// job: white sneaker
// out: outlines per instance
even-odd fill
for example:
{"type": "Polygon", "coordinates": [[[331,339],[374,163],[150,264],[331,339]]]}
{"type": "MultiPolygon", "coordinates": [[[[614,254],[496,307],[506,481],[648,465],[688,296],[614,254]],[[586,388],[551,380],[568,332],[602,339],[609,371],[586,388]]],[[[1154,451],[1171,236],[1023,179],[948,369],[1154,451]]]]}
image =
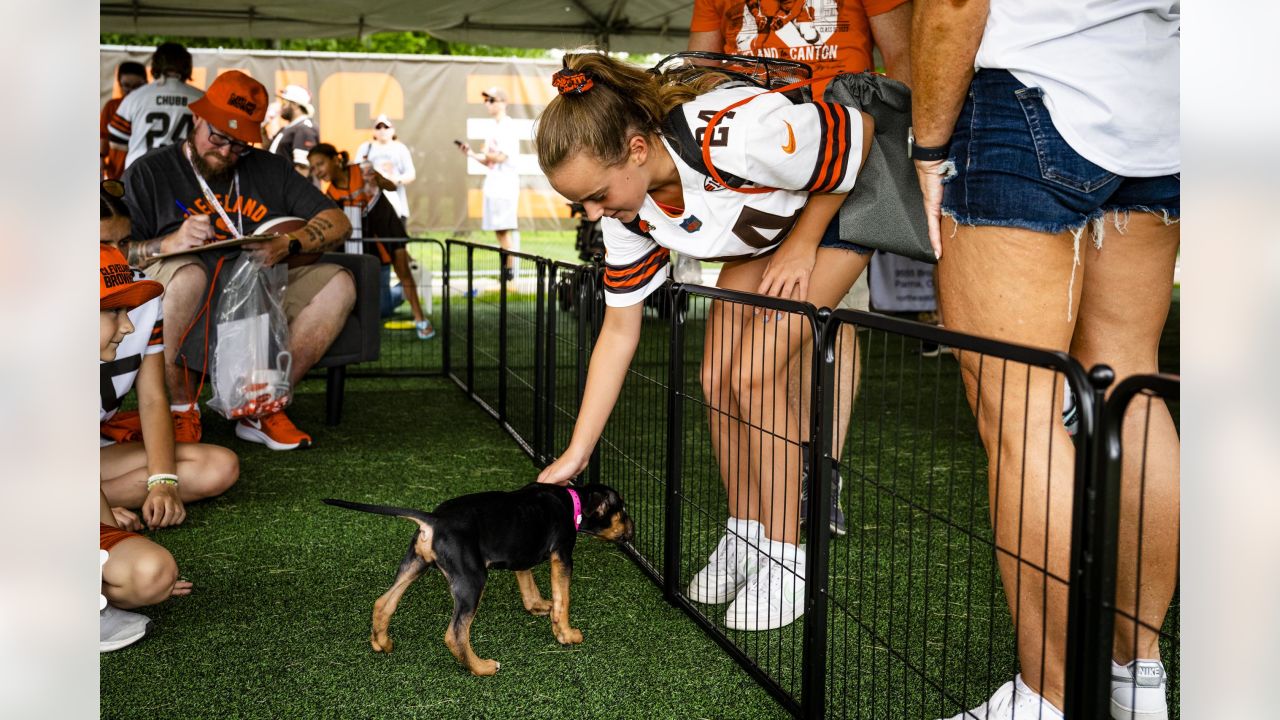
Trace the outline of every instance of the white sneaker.
{"type": "Polygon", "coordinates": [[[804,613],[806,549],[788,543],[761,538],[758,571],[749,578],[727,611],[725,622],[726,627],[737,630],[756,631],[777,629],[789,624],[804,613]]]}
{"type": "Polygon", "coordinates": [[[727,524],[727,529],[705,566],[693,577],[686,594],[694,603],[717,604],[731,601],[754,571],[754,557],[756,553],[750,545],[759,543],[763,533],[763,527],[758,521],[729,517],[727,524]]]}
{"type": "Polygon", "coordinates": [[[999,688],[987,702],[967,712],[955,716],[949,720],[1063,720],[1063,714],[1051,703],[1029,688],[1018,674],[1013,681],[1009,681],[999,688]]]}
{"type": "Polygon", "coordinates": [[[1160,661],[1138,659],[1126,665],[1120,665],[1112,661],[1111,693],[1111,708],[1110,713],[1112,720],[1168,720],[1166,693],[1167,679],[1165,668],[1160,661]]]}
{"type": "Polygon", "coordinates": [[[151,630],[151,619],[144,615],[123,610],[108,604],[100,613],[100,653],[110,652],[127,646],[143,638],[151,630]]]}

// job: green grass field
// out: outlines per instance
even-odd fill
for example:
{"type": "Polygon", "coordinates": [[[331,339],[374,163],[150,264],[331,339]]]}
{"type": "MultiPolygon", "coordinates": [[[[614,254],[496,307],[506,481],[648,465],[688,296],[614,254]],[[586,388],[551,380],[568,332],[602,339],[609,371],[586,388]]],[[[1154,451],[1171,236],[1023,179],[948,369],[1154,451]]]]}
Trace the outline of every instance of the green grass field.
{"type": "MultiPolygon", "coordinates": [[[[234,448],[242,456],[242,480],[223,497],[194,505],[184,526],[150,534],[172,551],[195,593],[147,610],[159,629],[151,639],[101,658],[102,717],[309,717],[552,718],[571,712],[581,717],[761,718],[786,716],[780,707],[682,613],[664,602],[658,589],[619,549],[584,538],[575,557],[573,617],[586,642],[571,649],[554,643],[547,620],[524,614],[512,575],[494,572],[472,632],[476,652],[503,662],[497,677],[478,680],[459,668],[442,642],[451,606],[444,578],[432,571],[410,589],[390,627],[396,652],[380,656],[367,645],[371,604],[388,586],[413,527],[402,521],[324,506],[323,497],[426,508],[460,493],[521,486],[537,471],[508,435],[449,380],[438,378],[350,378],[342,426],[323,427],[323,381],[307,380],[299,390],[291,416],[317,438],[315,450],[280,454],[235,440],[230,424],[207,413],[205,440],[234,448]]],[[[1013,673],[1011,621],[990,558],[983,457],[977,448],[952,358],[922,360],[913,354],[908,362],[868,361],[846,461],[844,504],[852,532],[832,544],[828,704],[831,715],[933,718],[944,709],[929,682],[941,682],[974,705],[1013,673]]],[[[602,443],[604,480],[622,491],[638,524],[636,547],[659,570],[665,482],[666,337],[663,323],[650,319],[621,402],[602,443]]],[[[690,400],[685,405],[682,577],[689,578],[713,547],[723,523],[723,493],[707,447],[706,411],[690,400]]],[[[522,435],[531,433],[532,326],[530,300],[514,298],[509,308],[509,421],[522,435]]],[[[729,634],[732,640],[787,690],[798,693],[804,619],[778,632],[729,634]]],[[[570,314],[561,312],[554,446],[566,443],[577,401],[570,314]]],[[[491,292],[476,302],[476,389],[496,406],[496,305],[491,292]]],[[[439,368],[439,341],[418,342],[409,331],[384,331],[382,368],[439,368]]],[[[700,320],[691,324],[685,395],[696,399],[700,320]]],[[[1164,369],[1177,372],[1177,297],[1161,351],[1164,369]]],[[[718,625],[725,607],[710,606],[704,616],[718,625]]],[[[900,350],[881,334],[868,347],[900,350]]],[[[547,570],[534,571],[546,593],[547,570]]]]}

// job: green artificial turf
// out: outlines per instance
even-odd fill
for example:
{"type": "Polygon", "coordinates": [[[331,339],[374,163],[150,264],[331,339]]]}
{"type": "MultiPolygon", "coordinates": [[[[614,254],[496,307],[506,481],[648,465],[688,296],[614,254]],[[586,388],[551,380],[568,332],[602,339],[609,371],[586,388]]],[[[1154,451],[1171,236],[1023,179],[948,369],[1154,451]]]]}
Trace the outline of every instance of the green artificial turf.
{"type": "MultiPolygon", "coordinates": [[[[229,423],[207,416],[204,440],[233,447],[241,455],[241,480],[224,497],[192,505],[184,526],[149,534],[172,551],[194,594],[145,610],[155,620],[156,634],[138,644],[101,657],[101,710],[106,718],[331,718],[782,717],[786,714],[682,613],[662,600],[659,590],[616,548],[584,537],[575,554],[572,619],[585,635],[584,644],[566,649],[554,642],[548,620],[525,614],[511,573],[494,571],[471,634],[476,653],[503,663],[494,678],[474,678],[457,665],[442,641],[452,605],[443,578],[433,570],[408,590],[390,627],[396,650],[388,656],[372,652],[368,639],[371,604],[389,585],[413,529],[406,521],[332,508],[318,502],[323,496],[427,508],[449,497],[472,491],[517,487],[535,478],[535,468],[493,421],[444,379],[349,379],[345,416],[339,428],[323,427],[323,384],[308,380],[301,387],[290,415],[317,438],[316,449],[277,453],[233,439],[229,423]]],[[[546,567],[534,571],[548,595],[546,567]]]]}
{"type": "MultiPolygon", "coordinates": [[[[242,458],[241,482],[222,498],[193,505],[183,527],[151,534],[173,552],[185,576],[197,585],[192,596],[147,609],[159,631],[143,643],[102,657],[101,689],[103,717],[553,717],[754,718],[786,716],[776,703],[681,611],[665,603],[653,582],[617,548],[584,539],[575,557],[573,616],[586,641],[573,649],[556,645],[546,619],[524,614],[512,575],[494,571],[471,636],[477,653],[503,662],[496,678],[475,679],[456,665],[442,641],[451,606],[444,579],[432,570],[407,592],[390,627],[396,652],[379,656],[367,645],[371,605],[390,583],[413,527],[404,521],[323,506],[322,496],[425,508],[463,492],[516,487],[534,478],[536,470],[509,435],[450,381],[440,378],[353,378],[348,381],[345,417],[338,428],[323,427],[323,383],[309,379],[300,389],[291,416],[316,436],[318,448],[280,454],[234,440],[229,423],[208,417],[205,440],[235,448],[242,458]]],[[[829,716],[930,718],[958,711],[943,701],[937,687],[974,706],[1014,672],[1012,624],[991,556],[985,466],[952,357],[922,359],[901,337],[866,332],[863,380],[842,471],[850,535],[833,541],[829,577],[827,695],[829,716]]],[[[666,482],[667,325],[649,310],[640,348],[601,446],[602,478],[622,492],[637,523],[636,549],[655,572],[662,573],[666,482]]],[[[723,526],[724,498],[709,445],[697,374],[703,322],[696,307],[686,328],[679,572],[686,582],[711,552],[723,526]]],[[[512,294],[507,300],[507,422],[520,437],[534,439],[535,297],[512,294]]],[[[805,618],[777,632],[725,634],[787,692],[799,695],[805,618]]],[[[566,445],[578,403],[575,313],[557,309],[551,449],[566,445]]],[[[498,408],[498,295],[486,286],[474,305],[475,393],[498,408]]],[[[383,330],[382,360],[352,372],[441,368],[441,340],[417,341],[410,330],[383,330]]],[[[452,358],[455,372],[466,377],[465,303],[455,296],[452,358]]],[[[1176,294],[1160,353],[1162,370],[1178,371],[1178,298],[1176,294]]],[[[1174,679],[1170,706],[1176,708],[1176,646],[1163,644],[1174,679]]],[[[699,607],[707,621],[721,626],[724,606],[699,607]]],[[[492,254],[477,251],[476,268],[497,267],[492,254]]],[[[438,296],[432,317],[444,333],[438,296]]],[[[1178,631],[1176,597],[1168,631],[1178,631]]],[[[546,593],[547,570],[534,571],[546,593]]]]}

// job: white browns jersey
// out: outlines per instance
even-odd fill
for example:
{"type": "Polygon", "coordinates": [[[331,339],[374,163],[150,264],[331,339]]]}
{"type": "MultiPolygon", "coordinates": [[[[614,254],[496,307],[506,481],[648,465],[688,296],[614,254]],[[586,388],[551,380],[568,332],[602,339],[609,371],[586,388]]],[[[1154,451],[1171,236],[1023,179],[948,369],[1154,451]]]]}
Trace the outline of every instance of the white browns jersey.
{"type": "MultiPolygon", "coordinates": [[[[144,357],[164,351],[163,334],[162,296],[152,299],[127,313],[136,330],[124,338],[118,348],[115,360],[108,362],[100,361],[100,423],[108,420],[118,411],[123,400],[132,389],[144,357]]],[[[141,271],[134,269],[135,281],[148,278],[141,271]]],[[[111,444],[105,438],[103,444],[111,444]]]]}
{"type": "Polygon", "coordinates": [[[666,280],[669,250],[698,259],[725,261],[771,252],[785,239],[799,217],[811,192],[846,193],[852,190],[862,155],[862,123],[859,111],[836,104],[820,102],[794,104],[778,93],[767,94],[759,88],[739,86],[707,92],[678,108],[699,143],[713,114],[747,96],[760,95],[724,115],[713,130],[710,152],[715,170],[729,183],[732,175],[746,182],[742,188],[765,187],[774,190],[747,194],[725,187],[682,159],[669,138],[662,139],[680,174],[685,207],[678,213],[670,213],[648,196],[634,221],[627,223],[606,216],[601,221],[605,244],[605,297],[608,305],[624,307],[640,302],[666,280]]]}
{"type": "Polygon", "coordinates": [[[135,90],[123,99],[109,123],[108,131],[112,145],[127,146],[126,168],[149,150],[185,140],[193,126],[192,114],[187,105],[204,95],[202,91],[176,78],[167,76],[135,90]]]}

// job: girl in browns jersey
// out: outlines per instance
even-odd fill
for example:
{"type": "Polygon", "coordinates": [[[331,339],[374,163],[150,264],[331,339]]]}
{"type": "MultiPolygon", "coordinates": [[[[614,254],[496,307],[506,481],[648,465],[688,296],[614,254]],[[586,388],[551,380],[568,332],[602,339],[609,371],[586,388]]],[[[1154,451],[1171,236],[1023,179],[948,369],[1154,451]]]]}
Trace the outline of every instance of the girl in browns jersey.
{"type": "MultiPolygon", "coordinates": [[[[561,93],[544,110],[534,135],[539,162],[553,187],[570,200],[582,203],[590,220],[600,218],[605,240],[605,317],[589,368],[586,390],[569,447],[538,477],[541,482],[566,483],[584,469],[617,398],[640,336],[643,299],[664,284],[669,251],[723,263],[718,286],[834,307],[867,265],[871,250],[839,239],[833,222],[869,150],[873,129],[871,118],[855,109],[823,102],[794,104],[783,96],[697,68],[654,74],[597,53],[567,54],[553,82],[561,93]],[[681,158],[681,137],[701,140],[714,114],[749,99],[724,113],[709,134],[710,174],[681,158]]],[[[799,354],[809,331],[800,320],[716,301],[707,319],[702,374],[714,448],[729,501],[727,529],[706,565],[694,578],[687,594],[697,602],[728,603],[726,626],[743,630],[765,630],[787,625],[803,612],[805,553],[798,543],[802,435],[796,413],[787,411],[787,367],[799,354]]]]}

